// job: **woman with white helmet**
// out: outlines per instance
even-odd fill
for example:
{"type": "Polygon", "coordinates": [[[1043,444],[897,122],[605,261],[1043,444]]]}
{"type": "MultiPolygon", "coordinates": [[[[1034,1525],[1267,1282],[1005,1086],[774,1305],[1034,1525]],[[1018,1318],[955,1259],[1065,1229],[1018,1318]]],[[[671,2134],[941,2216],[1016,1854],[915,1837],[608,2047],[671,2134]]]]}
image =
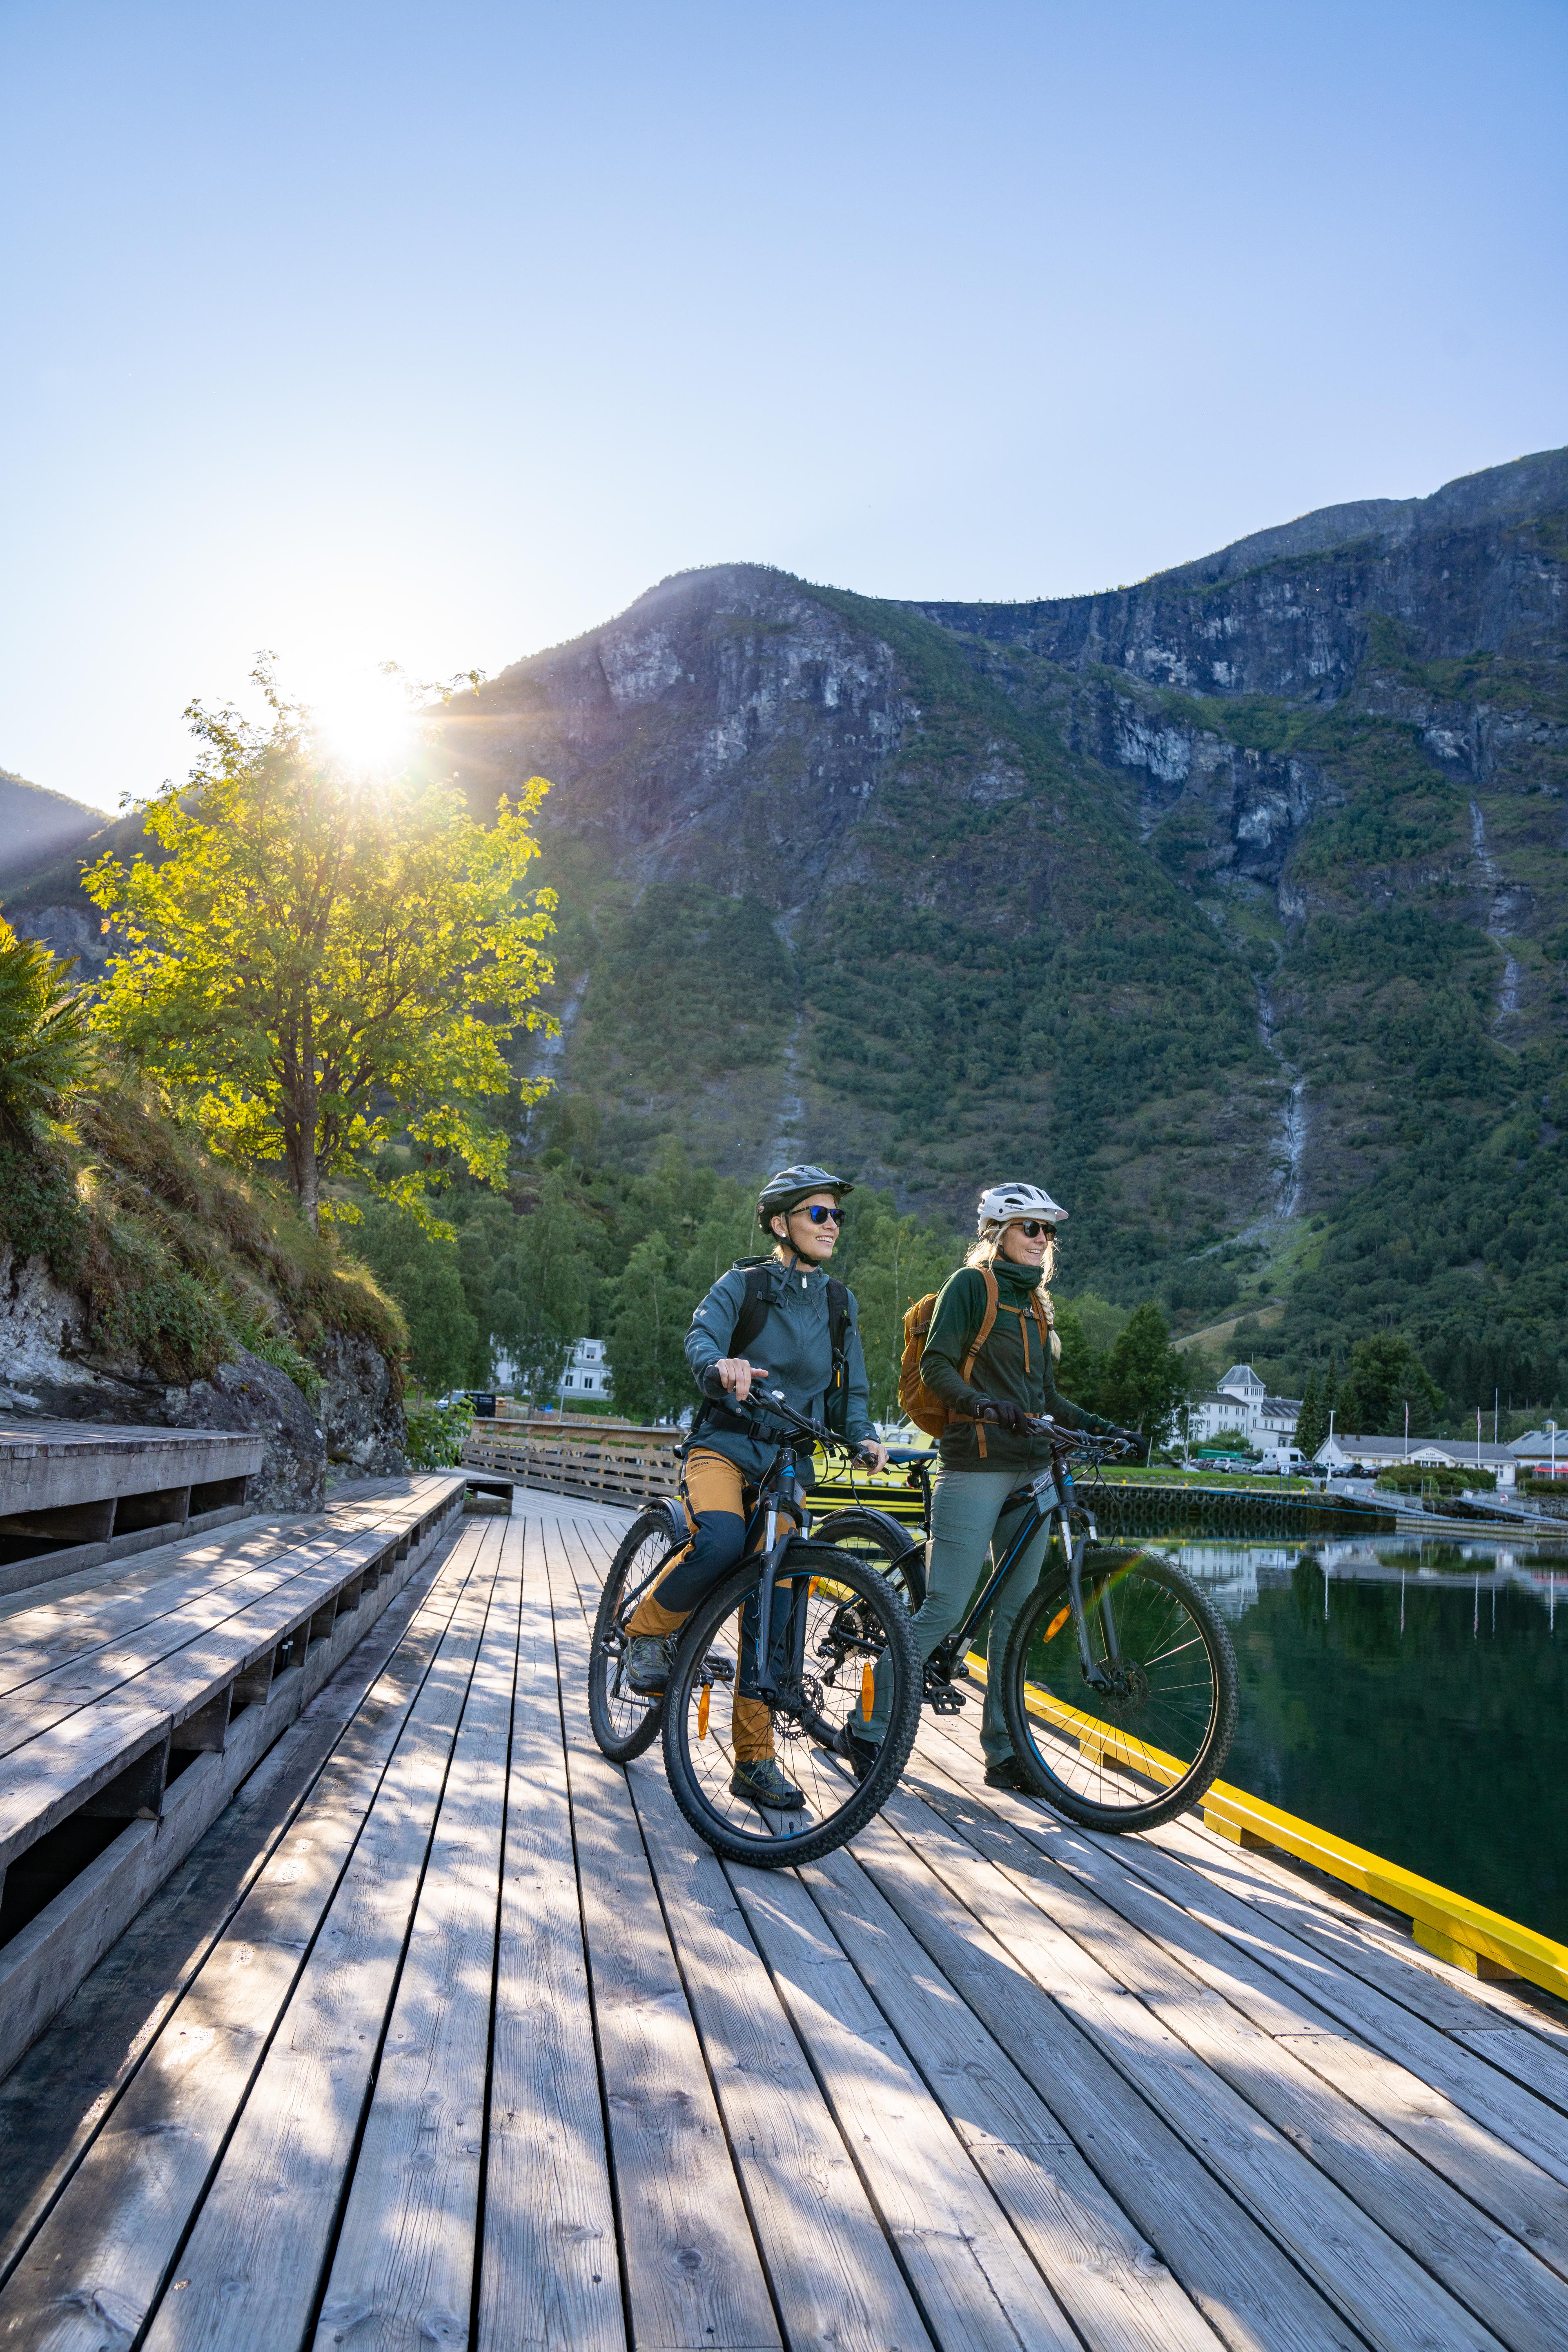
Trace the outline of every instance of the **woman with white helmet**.
{"type": "MultiPolygon", "coordinates": [[[[1038,1186],[1016,1182],[994,1185],[979,1198],[977,1241],[938,1296],[921,1363],[921,1382],[945,1407],[948,1418],[939,1441],[941,1465],[933,1484],[926,1600],[912,1622],[922,1656],[927,1658],[961,1622],[992,1559],[999,1563],[1016,1534],[1022,1507],[1004,1507],[1023,1482],[1050,1464],[1049,1445],[1030,1422],[1046,1414],[1069,1426],[1107,1433],[1114,1426],[1064,1399],[1055,1382],[1056,1339],[1047,1284],[1054,1271],[1056,1232],[1069,1213],[1038,1186]]],[[[992,1606],[986,1655],[998,1671],[988,1675],[982,1729],[987,1784],[1029,1790],[1016,1761],[1000,1704],[1000,1667],[1018,1610],[1038,1580],[1050,1532],[1047,1521],[1022,1557],[992,1606]]],[[[882,1735],[879,1704],[858,1747],[864,1752],[882,1735]]]]}

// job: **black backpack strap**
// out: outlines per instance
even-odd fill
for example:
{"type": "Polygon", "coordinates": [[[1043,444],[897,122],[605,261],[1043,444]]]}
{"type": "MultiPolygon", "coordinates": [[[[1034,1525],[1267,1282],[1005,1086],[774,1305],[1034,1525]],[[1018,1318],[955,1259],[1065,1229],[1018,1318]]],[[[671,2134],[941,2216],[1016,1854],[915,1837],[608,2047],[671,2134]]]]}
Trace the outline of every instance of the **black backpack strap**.
{"type": "MultiPolygon", "coordinates": [[[[770,1257],[737,1261],[731,1270],[742,1273],[744,1278],[744,1295],[729,1343],[728,1352],[735,1358],[745,1355],[763,1327],[775,1295],[774,1276],[778,1271],[777,1262],[770,1257]]],[[[697,1441],[707,1422],[727,1410],[706,1397],[698,1409],[685,1444],[688,1451],[697,1441]]]]}
{"type": "Polygon", "coordinates": [[[827,1427],[844,1434],[847,1417],[848,1390],[848,1339],[852,1323],[852,1303],[850,1291],[843,1282],[829,1276],[826,1285],[832,1368],[824,1410],[827,1427]]]}
{"type": "Polygon", "coordinates": [[[731,1270],[743,1273],[746,1292],[730,1340],[730,1353],[736,1358],[745,1355],[762,1330],[775,1297],[776,1261],[770,1258],[740,1262],[731,1270]]]}

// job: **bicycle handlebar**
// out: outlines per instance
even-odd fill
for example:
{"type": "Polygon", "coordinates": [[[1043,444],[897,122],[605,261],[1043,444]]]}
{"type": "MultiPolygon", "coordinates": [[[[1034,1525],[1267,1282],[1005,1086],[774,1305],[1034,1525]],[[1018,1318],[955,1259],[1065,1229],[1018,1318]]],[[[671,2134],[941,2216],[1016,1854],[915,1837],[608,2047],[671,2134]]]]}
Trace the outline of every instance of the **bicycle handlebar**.
{"type": "Polygon", "coordinates": [[[763,1384],[767,1377],[752,1366],[752,1385],[747,1399],[741,1400],[710,1370],[704,1374],[700,1384],[705,1396],[735,1412],[752,1410],[785,1423],[830,1453],[838,1452],[855,1459],[862,1453],[861,1444],[834,1433],[791,1406],[780,1390],[769,1390],[763,1384]]]}
{"type": "Polygon", "coordinates": [[[1141,1441],[1131,1435],[1113,1435],[1074,1429],[1057,1422],[1052,1415],[1029,1416],[1030,1428],[1047,1437],[1057,1451],[1092,1454],[1096,1456],[1125,1454],[1136,1451],[1141,1441]]]}

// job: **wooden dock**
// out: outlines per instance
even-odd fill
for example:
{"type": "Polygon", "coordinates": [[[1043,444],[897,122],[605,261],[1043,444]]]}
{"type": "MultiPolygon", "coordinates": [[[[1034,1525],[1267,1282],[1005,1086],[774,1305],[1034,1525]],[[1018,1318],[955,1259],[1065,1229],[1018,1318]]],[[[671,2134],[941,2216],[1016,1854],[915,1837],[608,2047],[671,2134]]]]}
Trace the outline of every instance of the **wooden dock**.
{"type": "Polygon", "coordinates": [[[1186,1821],[1142,1839],[1098,1840],[981,1782],[977,1713],[924,1723],[903,1789],[854,1849],[797,1874],[725,1869],[692,1836],[668,1799],[658,1750],[623,1773],[592,1746],[584,1699],[588,1621],[624,1513],[522,1494],[511,1517],[463,1520],[420,1570],[0,2088],[0,2346],[60,2352],[293,2352],[293,2347],[584,2347],[584,2352],[1560,2352],[1568,2342],[1568,2008],[1447,1969],[1391,1919],[1186,1821]]]}

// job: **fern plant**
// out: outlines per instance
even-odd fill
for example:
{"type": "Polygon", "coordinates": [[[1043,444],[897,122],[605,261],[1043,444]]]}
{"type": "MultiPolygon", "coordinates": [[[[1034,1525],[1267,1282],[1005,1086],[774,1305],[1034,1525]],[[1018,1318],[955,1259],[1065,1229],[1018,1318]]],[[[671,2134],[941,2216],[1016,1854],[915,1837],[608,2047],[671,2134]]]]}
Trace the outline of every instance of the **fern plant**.
{"type": "Polygon", "coordinates": [[[37,1114],[56,1114],[91,1078],[96,1064],[95,1046],[88,1029],[88,1004],[84,993],[68,983],[73,962],[57,961],[42,944],[21,938],[0,918],[0,1130],[26,1134],[37,1114]]]}

